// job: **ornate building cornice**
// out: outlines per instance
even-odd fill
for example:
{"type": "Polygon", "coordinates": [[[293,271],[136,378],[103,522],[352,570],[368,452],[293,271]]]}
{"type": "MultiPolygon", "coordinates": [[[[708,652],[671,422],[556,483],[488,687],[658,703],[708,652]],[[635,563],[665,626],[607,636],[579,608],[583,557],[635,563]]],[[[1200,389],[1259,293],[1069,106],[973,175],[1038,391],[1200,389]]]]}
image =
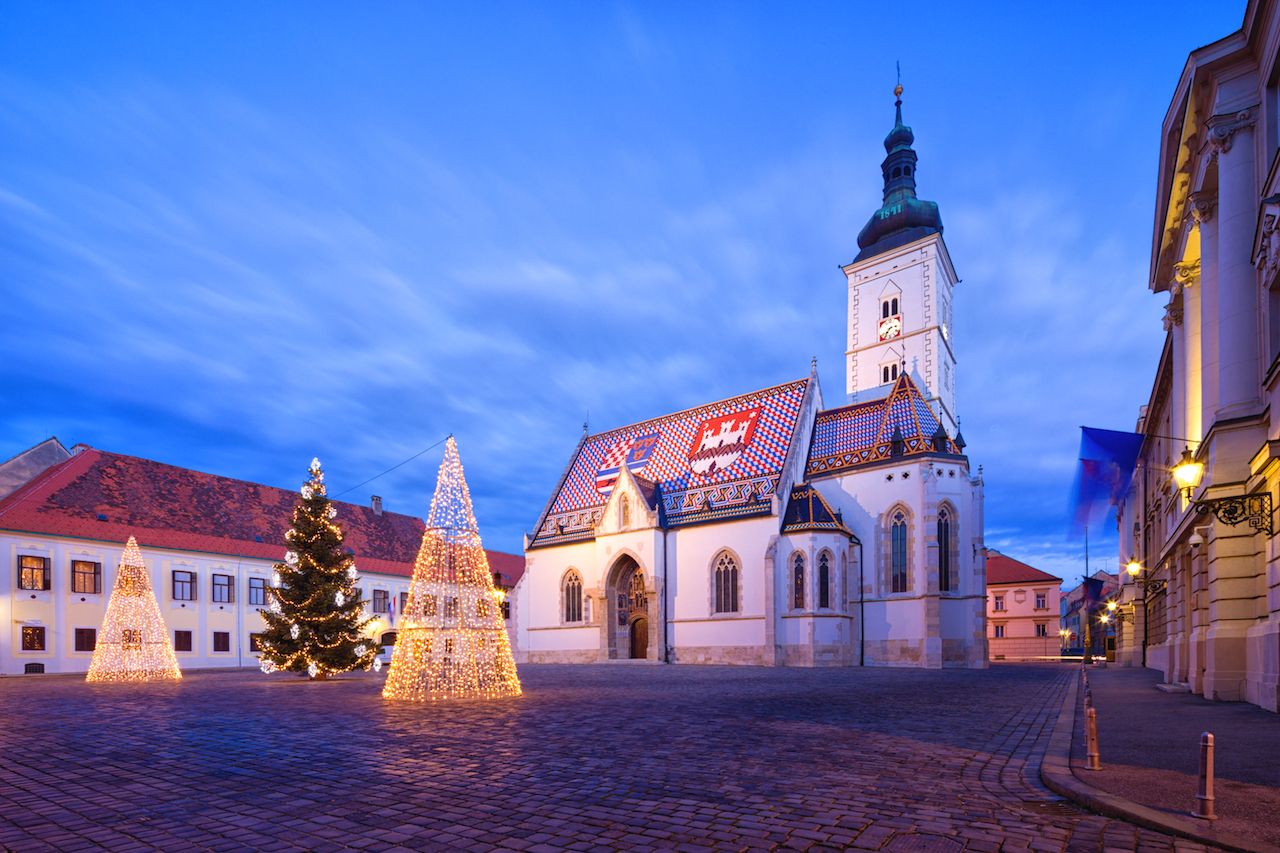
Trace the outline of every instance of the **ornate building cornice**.
{"type": "Polygon", "coordinates": [[[1173,293],[1179,293],[1185,288],[1193,287],[1199,284],[1201,275],[1201,262],[1199,258],[1193,261],[1174,264],[1174,281],[1171,287],[1173,293]]]}
{"type": "Polygon", "coordinates": [[[1165,306],[1165,313],[1162,321],[1163,327],[1166,332],[1170,331],[1176,326],[1181,326],[1183,321],[1183,310],[1182,306],[1174,301],[1172,301],[1165,306]]]}
{"type": "Polygon", "coordinates": [[[1216,209],[1217,200],[1216,193],[1202,191],[1189,194],[1188,214],[1197,225],[1207,223],[1212,219],[1216,209]]]}

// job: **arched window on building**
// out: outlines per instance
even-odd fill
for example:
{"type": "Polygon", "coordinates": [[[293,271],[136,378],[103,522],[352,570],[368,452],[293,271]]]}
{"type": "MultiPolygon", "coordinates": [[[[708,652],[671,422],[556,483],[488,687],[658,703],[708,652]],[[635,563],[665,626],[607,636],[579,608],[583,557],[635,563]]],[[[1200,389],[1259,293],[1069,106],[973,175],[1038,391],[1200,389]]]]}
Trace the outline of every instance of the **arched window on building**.
{"type": "Polygon", "coordinates": [[[736,613],[739,609],[739,568],[735,559],[728,551],[721,551],[717,556],[714,562],[714,613],[736,613]]]}
{"type": "Polygon", "coordinates": [[[953,521],[950,509],[943,505],[939,510],[937,520],[938,569],[939,579],[939,591],[945,592],[953,590],[954,577],[953,556],[953,521]]]}
{"type": "Polygon", "coordinates": [[[804,609],[805,605],[805,572],[804,557],[802,553],[797,552],[793,565],[793,609],[804,609]]]}
{"type": "Polygon", "coordinates": [[[898,510],[892,515],[890,529],[891,553],[890,558],[891,592],[897,593],[909,591],[908,556],[908,520],[906,514],[902,510],[898,510]]]}
{"type": "Polygon", "coordinates": [[[818,608],[831,608],[831,559],[829,551],[822,551],[818,558],[818,608]]]}
{"type": "Polygon", "coordinates": [[[583,583],[580,575],[572,569],[565,576],[563,583],[563,614],[565,623],[583,622],[583,583]]]}

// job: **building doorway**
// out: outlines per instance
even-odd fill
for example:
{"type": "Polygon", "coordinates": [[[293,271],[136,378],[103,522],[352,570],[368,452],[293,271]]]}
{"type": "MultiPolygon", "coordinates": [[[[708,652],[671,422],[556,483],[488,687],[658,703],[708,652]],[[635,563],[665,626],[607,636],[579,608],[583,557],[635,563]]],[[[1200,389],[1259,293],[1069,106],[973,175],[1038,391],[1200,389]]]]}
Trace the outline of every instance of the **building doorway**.
{"type": "Polygon", "coordinates": [[[647,617],[641,616],[631,620],[630,631],[630,659],[647,659],[649,625],[647,617]]]}

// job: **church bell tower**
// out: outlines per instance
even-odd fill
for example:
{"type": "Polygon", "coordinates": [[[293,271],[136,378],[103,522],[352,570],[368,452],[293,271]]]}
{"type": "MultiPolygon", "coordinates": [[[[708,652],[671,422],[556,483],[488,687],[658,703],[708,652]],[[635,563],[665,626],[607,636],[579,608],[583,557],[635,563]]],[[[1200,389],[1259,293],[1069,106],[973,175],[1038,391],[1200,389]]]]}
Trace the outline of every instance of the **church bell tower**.
{"type": "Polygon", "coordinates": [[[848,283],[848,314],[846,368],[847,389],[850,403],[883,395],[902,371],[910,374],[950,435],[957,435],[952,315],[954,288],[958,281],[942,236],[943,227],[937,203],[916,198],[916,156],[913,131],[902,122],[902,85],[895,87],[896,122],[883,142],[887,155],[881,165],[884,184],[882,204],[858,235],[859,253],[852,262],[842,267],[848,283]]]}

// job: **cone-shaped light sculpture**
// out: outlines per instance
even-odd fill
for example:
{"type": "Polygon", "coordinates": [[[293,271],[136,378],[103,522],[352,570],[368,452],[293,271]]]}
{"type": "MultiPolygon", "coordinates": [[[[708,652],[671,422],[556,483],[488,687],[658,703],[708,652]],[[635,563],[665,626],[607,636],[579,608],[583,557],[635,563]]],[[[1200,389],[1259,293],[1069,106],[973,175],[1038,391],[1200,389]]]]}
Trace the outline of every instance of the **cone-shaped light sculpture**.
{"type": "Polygon", "coordinates": [[[139,682],[180,680],[181,674],[150,580],[150,576],[135,539],[132,535],[127,543],[119,565],[113,589],[96,643],[87,678],[91,682],[139,682]]]}
{"type": "Polygon", "coordinates": [[[520,695],[521,691],[500,605],[478,529],[456,444],[452,437],[448,440],[415,568],[383,695],[387,699],[420,700],[490,698],[520,695]]]}

